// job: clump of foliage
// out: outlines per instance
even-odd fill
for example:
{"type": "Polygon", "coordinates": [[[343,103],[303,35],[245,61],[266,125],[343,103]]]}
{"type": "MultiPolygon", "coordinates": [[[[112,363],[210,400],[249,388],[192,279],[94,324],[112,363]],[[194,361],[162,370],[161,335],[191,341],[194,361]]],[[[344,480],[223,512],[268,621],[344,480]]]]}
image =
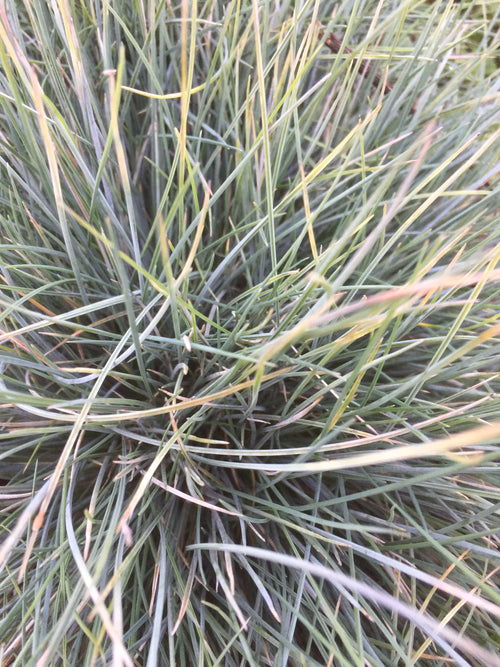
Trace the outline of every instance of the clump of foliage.
{"type": "Polygon", "coordinates": [[[203,665],[210,666],[495,665],[500,651],[499,537],[500,289],[498,57],[500,10],[495,2],[257,1],[138,1],[11,0],[0,5],[0,468],[2,509],[0,651],[2,665],[203,665]]]}

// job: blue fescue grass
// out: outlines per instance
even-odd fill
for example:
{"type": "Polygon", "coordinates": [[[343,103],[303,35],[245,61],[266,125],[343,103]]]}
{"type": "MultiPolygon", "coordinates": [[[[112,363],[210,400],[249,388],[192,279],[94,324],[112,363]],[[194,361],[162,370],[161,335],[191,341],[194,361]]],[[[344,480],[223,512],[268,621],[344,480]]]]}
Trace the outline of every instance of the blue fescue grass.
{"type": "Polygon", "coordinates": [[[500,437],[500,293],[498,52],[500,8],[488,2],[257,2],[92,2],[21,0],[0,5],[0,422],[2,505],[0,663],[7,665],[203,665],[208,666],[497,665],[500,646],[498,441],[500,437]]]}

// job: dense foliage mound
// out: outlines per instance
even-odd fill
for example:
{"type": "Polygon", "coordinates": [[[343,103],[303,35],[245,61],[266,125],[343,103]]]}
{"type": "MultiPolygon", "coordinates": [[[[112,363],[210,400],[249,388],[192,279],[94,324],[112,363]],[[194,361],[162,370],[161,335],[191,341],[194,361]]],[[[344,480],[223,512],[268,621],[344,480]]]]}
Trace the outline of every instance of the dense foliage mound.
{"type": "Polygon", "coordinates": [[[500,352],[499,79],[500,8],[494,2],[257,1],[66,0],[11,0],[0,4],[0,501],[2,509],[0,651],[1,665],[363,666],[444,665],[497,665],[500,652],[499,533],[500,352]]]}

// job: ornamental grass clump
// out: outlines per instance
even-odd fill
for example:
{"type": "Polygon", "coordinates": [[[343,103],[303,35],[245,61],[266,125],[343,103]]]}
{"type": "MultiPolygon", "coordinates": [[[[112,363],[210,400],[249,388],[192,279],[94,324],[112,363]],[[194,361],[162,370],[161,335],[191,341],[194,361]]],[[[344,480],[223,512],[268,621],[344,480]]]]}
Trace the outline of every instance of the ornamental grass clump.
{"type": "Polygon", "coordinates": [[[2,665],[291,666],[497,665],[500,652],[499,534],[500,350],[500,147],[499,78],[500,10],[495,2],[259,1],[211,2],[12,0],[0,3],[0,508],[0,661],[2,665]]]}

